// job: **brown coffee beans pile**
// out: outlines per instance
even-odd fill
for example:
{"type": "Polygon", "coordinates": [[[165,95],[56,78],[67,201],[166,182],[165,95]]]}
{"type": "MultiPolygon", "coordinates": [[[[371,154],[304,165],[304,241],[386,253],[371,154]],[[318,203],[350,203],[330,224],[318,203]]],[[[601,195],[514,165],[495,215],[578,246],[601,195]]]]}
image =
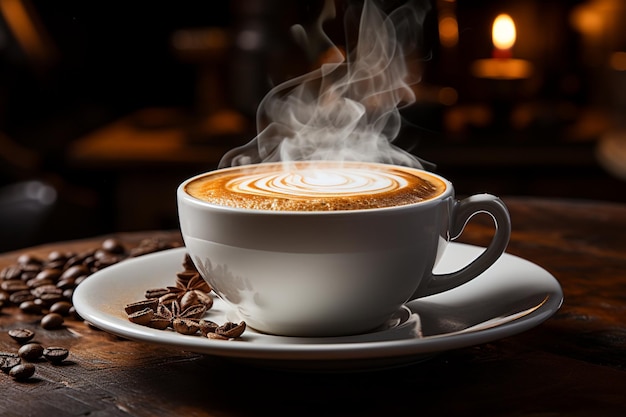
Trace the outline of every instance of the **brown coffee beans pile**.
{"type": "MultiPolygon", "coordinates": [[[[40,316],[39,325],[42,329],[49,330],[63,329],[66,318],[81,319],[77,316],[72,303],[72,297],[75,288],[93,273],[125,259],[181,246],[178,242],[165,241],[158,239],[148,239],[129,249],[116,239],[111,238],[103,241],[99,247],[81,253],[52,251],[44,258],[36,257],[26,253],[19,256],[15,263],[0,270],[0,310],[6,307],[15,307],[24,314],[31,317],[24,317],[29,323],[23,323],[24,327],[32,324],[32,315],[40,316]]],[[[0,368],[17,380],[29,379],[36,370],[30,361],[37,356],[36,360],[43,358],[53,363],[59,363],[67,358],[68,352],[64,347],[41,347],[41,354],[36,356],[40,349],[32,343],[27,344],[33,337],[34,331],[25,327],[9,330],[8,334],[22,346],[18,352],[0,352],[0,368]]]]}
{"type": "Polygon", "coordinates": [[[26,314],[42,314],[41,326],[47,329],[56,329],[61,327],[63,323],[63,317],[75,314],[71,301],[75,287],[93,273],[127,258],[181,246],[175,242],[166,242],[159,240],[144,240],[138,246],[127,250],[117,239],[107,239],[97,248],[79,253],[53,251],[44,259],[25,254],[19,256],[16,263],[0,270],[0,306],[17,306],[26,314]]]}
{"type": "Polygon", "coordinates": [[[175,286],[169,286],[165,288],[146,289],[144,300],[126,305],[125,310],[131,322],[161,330],[172,330],[183,335],[201,335],[210,339],[225,340],[238,339],[246,329],[246,322],[235,323],[229,322],[222,325],[203,319],[205,312],[213,306],[213,299],[210,294],[211,288],[206,281],[202,278],[188,255],[185,255],[182,266],[183,270],[177,274],[175,286]]]}

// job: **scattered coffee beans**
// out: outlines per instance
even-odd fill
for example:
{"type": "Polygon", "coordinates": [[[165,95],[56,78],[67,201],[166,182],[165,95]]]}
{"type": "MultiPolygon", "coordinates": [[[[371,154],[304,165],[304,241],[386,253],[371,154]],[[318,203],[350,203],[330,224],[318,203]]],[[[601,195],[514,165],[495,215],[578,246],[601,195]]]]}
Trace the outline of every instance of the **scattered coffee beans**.
{"type": "MultiPolygon", "coordinates": [[[[35,372],[35,367],[31,362],[37,361],[43,357],[53,364],[60,364],[68,357],[69,353],[68,349],[61,347],[51,347],[45,348],[39,343],[31,342],[23,344],[16,353],[10,352],[0,352],[0,370],[10,375],[16,380],[24,380],[30,378],[35,372]],[[23,359],[26,363],[22,362],[23,359]]],[[[27,329],[15,329],[8,332],[16,341],[21,342],[21,341],[34,336],[34,332],[27,329]]]]}
{"type": "MultiPolygon", "coordinates": [[[[99,247],[80,253],[51,251],[46,258],[40,258],[27,253],[20,255],[14,264],[0,269],[0,310],[9,307],[18,308],[21,314],[34,315],[41,315],[40,326],[47,330],[55,330],[64,328],[64,317],[79,319],[71,302],[74,288],[95,272],[125,259],[181,246],[178,242],[158,239],[148,239],[141,241],[139,245],[128,250],[119,240],[111,238],[103,241],[99,247]]],[[[20,381],[33,377],[36,367],[30,363],[22,363],[22,358],[26,361],[36,361],[42,357],[54,364],[62,363],[68,356],[69,351],[62,347],[44,347],[38,343],[28,343],[34,338],[34,331],[24,328],[17,328],[8,331],[9,336],[21,345],[18,353],[10,352],[0,352],[0,370],[8,374],[16,380],[20,381]]],[[[171,320],[167,320],[166,326],[170,324],[171,320]]]]}

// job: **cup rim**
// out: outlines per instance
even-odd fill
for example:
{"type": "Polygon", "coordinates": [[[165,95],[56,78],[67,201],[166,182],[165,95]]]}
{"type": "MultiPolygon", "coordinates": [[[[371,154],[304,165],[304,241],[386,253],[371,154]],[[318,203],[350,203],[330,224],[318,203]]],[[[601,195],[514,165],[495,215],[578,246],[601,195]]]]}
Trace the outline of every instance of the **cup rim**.
{"type": "MultiPolygon", "coordinates": [[[[300,211],[296,210],[271,210],[235,207],[221,205],[203,200],[195,197],[185,191],[186,185],[193,181],[216,172],[222,172],[234,170],[257,165],[265,165],[270,164],[274,165],[283,164],[283,162],[267,162],[263,163],[228,167],[203,172],[186,179],[177,187],[177,196],[180,201],[184,201],[198,206],[231,213],[273,215],[322,216],[328,216],[351,213],[351,215],[358,213],[374,213],[403,210],[420,206],[420,207],[435,204],[447,198],[454,197],[454,188],[452,182],[440,175],[423,169],[413,167],[375,162],[351,161],[334,161],[330,160],[319,162],[360,164],[361,163],[370,165],[391,166],[424,173],[433,177],[443,182],[445,186],[444,191],[440,194],[427,200],[392,206],[372,208],[367,208],[339,210],[300,211]]],[[[293,161],[296,162],[315,162],[313,161],[293,161]]]]}

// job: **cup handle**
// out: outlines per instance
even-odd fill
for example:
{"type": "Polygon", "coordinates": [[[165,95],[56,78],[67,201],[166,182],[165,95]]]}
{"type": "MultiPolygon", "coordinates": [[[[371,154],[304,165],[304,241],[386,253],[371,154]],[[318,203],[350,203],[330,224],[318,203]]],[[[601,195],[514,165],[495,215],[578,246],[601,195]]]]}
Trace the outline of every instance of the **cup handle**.
{"type": "Polygon", "coordinates": [[[430,279],[426,279],[426,285],[421,285],[410,299],[428,296],[452,289],[469,281],[481,274],[487,269],[502,255],[508,244],[511,232],[510,216],[507,207],[498,197],[488,194],[478,194],[466,198],[460,201],[456,201],[451,214],[450,236],[452,241],[457,239],[463,231],[466,224],[477,213],[487,213],[493,218],[496,231],[491,242],[484,252],[468,265],[455,272],[443,274],[431,274],[430,279]]]}

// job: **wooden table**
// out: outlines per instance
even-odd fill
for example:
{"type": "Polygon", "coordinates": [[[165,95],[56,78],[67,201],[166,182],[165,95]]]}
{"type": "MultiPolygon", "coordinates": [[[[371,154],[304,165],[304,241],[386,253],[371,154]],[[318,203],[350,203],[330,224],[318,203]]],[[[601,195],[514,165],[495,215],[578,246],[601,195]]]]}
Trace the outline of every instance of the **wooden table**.
{"type": "MultiPolygon", "coordinates": [[[[561,282],[566,300],[555,316],[530,331],[487,344],[446,352],[420,364],[376,372],[316,374],[268,370],[222,359],[124,340],[93,328],[80,321],[67,319],[62,330],[42,330],[38,323],[40,316],[21,313],[16,307],[5,307],[0,316],[0,351],[16,351],[17,345],[5,332],[11,328],[26,327],[37,331],[36,340],[45,345],[58,345],[70,348],[70,358],[61,365],[37,363],[37,373],[26,382],[17,382],[1,372],[0,416],[227,416],[260,415],[316,416],[320,415],[397,416],[411,415],[552,416],[623,416],[626,412],[626,213],[626,206],[608,203],[530,199],[507,199],[513,222],[513,232],[508,252],[526,258],[550,271],[561,282]]],[[[15,262],[22,251],[43,256],[54,250],[79,251],[99,246],[104,237],[79,241],[57,243],[0,255],[0,269],[15,262]]],[[[484,245],[489,239],[491,227],[481,219],[468,225],[462,241],[484,245]]],[[[174,231],[125,234],[115,236],[131,247],[147,237],[178,241],[179,235],[174,231]]]]}

